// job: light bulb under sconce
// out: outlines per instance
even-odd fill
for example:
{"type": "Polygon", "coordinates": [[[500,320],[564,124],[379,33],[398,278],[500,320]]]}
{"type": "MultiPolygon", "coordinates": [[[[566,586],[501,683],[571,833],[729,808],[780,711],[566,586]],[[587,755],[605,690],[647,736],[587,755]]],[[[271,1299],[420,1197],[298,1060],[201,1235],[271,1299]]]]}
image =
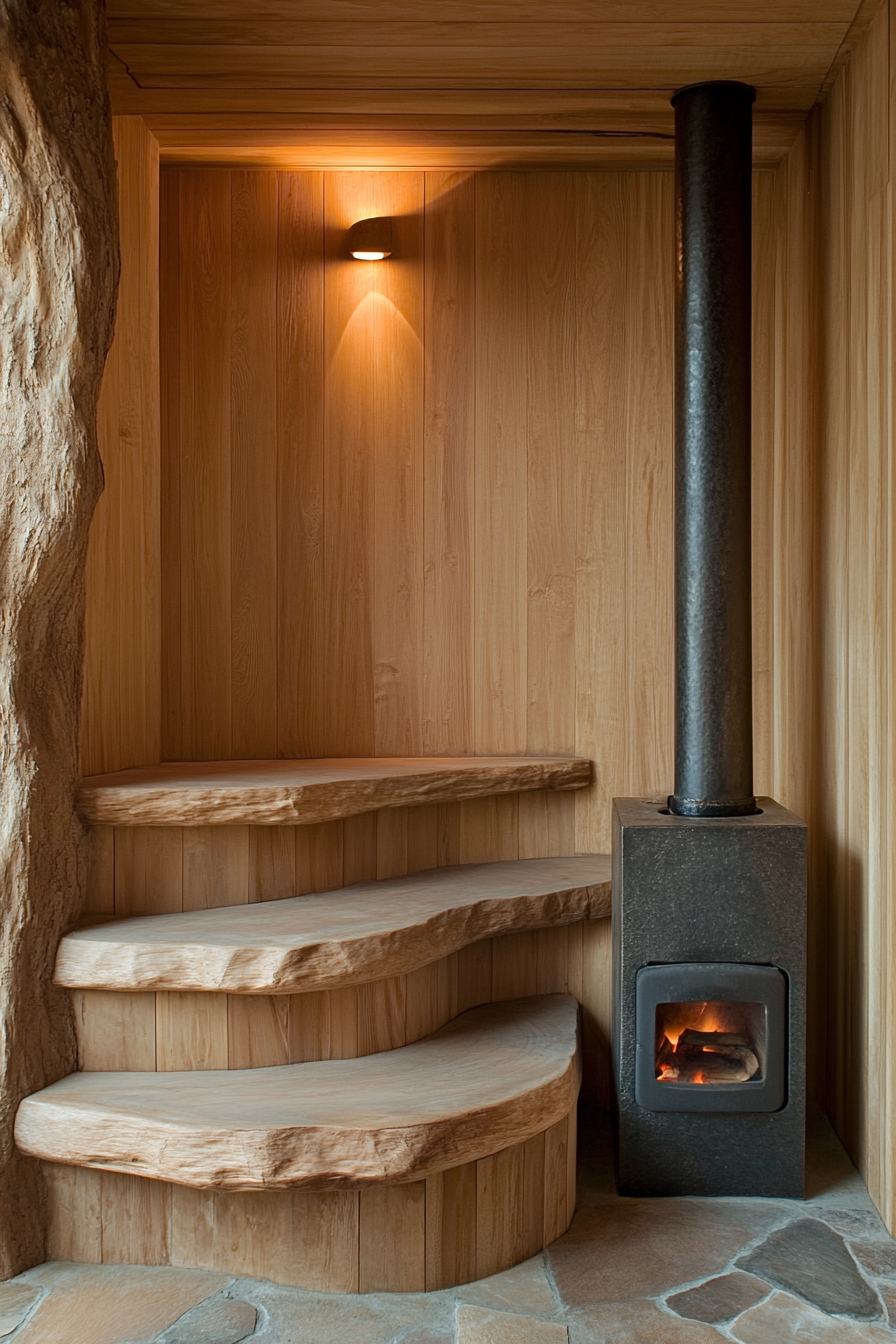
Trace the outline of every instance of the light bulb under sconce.
{"type": "Polygon", "coordinates": [[[352,257],[359,260],[378,261],[390,256],[392,252],[392,219],[388,217],[374,217],[357,221],[348,231],[348,249],[352,257]]]}

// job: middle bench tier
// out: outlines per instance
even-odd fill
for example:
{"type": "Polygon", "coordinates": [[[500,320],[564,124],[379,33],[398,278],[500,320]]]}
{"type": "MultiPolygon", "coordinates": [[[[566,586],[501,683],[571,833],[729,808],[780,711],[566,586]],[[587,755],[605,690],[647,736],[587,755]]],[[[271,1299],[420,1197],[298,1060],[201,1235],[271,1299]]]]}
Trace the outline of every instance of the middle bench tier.
{"type": "Polygon", "coordinates": [[[335,891],[261,903],[117,920],[69,933],[61,942],[56,965],[56,983],[69,988],[114,991],[199,991],[246,995],[283,995],[353,986],[414,971],[482,939],[604,917],[610,911],[610,861],[607,855],[586,855],[439,868],[405,877],[365,883],[335,891]]]}

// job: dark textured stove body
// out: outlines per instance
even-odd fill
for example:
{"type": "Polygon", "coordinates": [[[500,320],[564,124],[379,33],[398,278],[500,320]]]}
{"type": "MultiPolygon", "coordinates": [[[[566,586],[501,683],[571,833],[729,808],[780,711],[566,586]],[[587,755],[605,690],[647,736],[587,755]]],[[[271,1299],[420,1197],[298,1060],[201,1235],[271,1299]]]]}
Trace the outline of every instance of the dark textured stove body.
{"type": "Polygon", "coordinates": [[[618,1181],[621,1194],[803,1197],[805,1106],[806,826],[772,799],[759,798],[760,813],[746,817],[698,819],[672,816],[663,800],[615,799],[613,849],[614,1057],[617,1099],[618,1181]],[[666,1032],[679,1037],[672,1051],[666,1032]],[[725,1047],[725,1036],[744,1043],[725,1047]],[[681,1044],[690,1032],[694,1046],[681,1044]]]}

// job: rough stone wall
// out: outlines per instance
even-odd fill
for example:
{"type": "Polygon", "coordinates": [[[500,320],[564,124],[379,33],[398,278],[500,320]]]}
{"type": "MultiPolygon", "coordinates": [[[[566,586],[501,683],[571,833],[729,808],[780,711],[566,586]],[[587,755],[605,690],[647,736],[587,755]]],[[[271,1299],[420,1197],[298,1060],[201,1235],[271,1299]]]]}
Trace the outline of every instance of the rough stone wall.
{"type": "Polygon", "coordinates": [[[20,1099],[75,1067],[74,1033],[66,999],[50,982],[59,935],[78,913],[83,883],[82,833],[72,807],[81,683],[84,567],[89,522],[103,482],[95,431],[96,403],[113,324],[118,258],[115,174],[105,70],[106,42],[103,0],[0,0],[0,565],[0,1279],[44,1258],[44,1197],[37,1166],[15,1154],[12,1122],[20,1099]]]}

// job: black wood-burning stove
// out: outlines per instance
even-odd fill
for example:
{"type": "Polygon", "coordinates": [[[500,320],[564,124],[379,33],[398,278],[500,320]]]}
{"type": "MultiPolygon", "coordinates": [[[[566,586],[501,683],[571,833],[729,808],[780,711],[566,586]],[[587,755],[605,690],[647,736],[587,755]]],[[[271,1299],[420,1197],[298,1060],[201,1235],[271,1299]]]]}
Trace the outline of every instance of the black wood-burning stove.
{"type": "Polygon", "coordinates": [[[718,82],[689,87],[675,94],[677,242],[675,350],[676,789],[668,799],[615,799],[613,845],[614,1061],[616,1082],[618,1180],[622,1194],[803,1196],[805,1079],[806,835],[805,824],[771,799],[753,797],[750,539],[751,259],[751,123],[754,89],[740,83],[718,82]]]}

